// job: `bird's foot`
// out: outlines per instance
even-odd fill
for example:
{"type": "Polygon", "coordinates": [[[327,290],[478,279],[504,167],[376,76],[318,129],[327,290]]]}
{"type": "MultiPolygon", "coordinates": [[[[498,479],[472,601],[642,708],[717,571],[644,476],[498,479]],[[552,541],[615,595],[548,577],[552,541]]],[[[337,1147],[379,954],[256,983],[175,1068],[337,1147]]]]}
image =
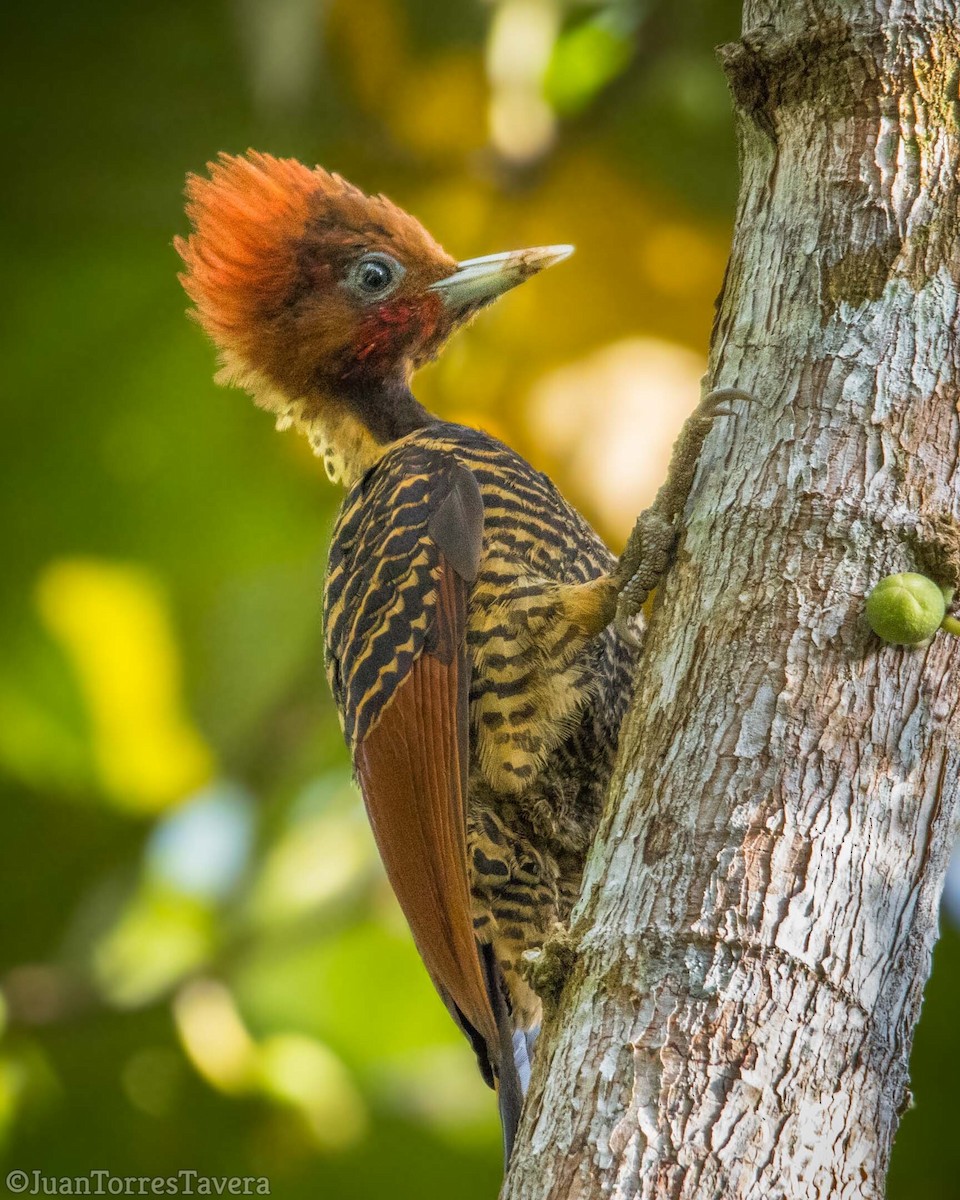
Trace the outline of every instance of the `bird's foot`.
{"type": "Polygon", "coordinates": [[[640,514],[628,539],[627,545],[613,574],[619,589],[615,621],[620,634],[631,644],[637,644],[638,640],[633,625],[633,619],[641,610],[649,595],[662,579],[669,567],[677,539],[677,532],[673,523],[664,519],[653,507],[640,514]]]}
{"type": "Polygon", "coordinates": [[[520,970],[529,985],[543,1003],[544,1014],[549,1017],[557,1008],[561,994],[573,970],[577,955],[577,944],[570,930],[564,925],[557,923],[539,949],[526,950],[521,955],[520,970]]]}
{"type": "Polygon", "coordinates": [[[691,488],[702,445],[716,417],[735,415],[730,405],[734,400],[752,401],[750,394],[735,388],[723,388],[708,392],[686,422],[674,447],[667,477],[652,506],[640,514],[614,574],[620,587],[615,622],[625,640],[634,645],[639,643],[632,619],[639,613],[650,593],[660,582],[669,568],[678,538],[679,520],[691,488]]]}
{"type": "Polygon", "coordinates": [[[664,519],[674,523],[681,515],[693,483],[697,465],[704,441],[716,418],[722,416],[736,416],[730,404],[736,400],[752,401],[750,394],[737,388],[721,388],[708,392],[684,424],[673,448],[666,480],[660,489],[652,506],[664,519]]]}

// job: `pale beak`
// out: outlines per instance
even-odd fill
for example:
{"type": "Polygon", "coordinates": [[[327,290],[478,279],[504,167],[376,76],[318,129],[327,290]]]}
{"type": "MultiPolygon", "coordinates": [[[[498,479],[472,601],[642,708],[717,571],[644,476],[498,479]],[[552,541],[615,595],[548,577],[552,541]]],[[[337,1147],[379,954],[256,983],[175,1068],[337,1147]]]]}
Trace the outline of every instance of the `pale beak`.
{"type": "Polygon", "coordinates": [[[573,253],[574,247],[570,245],[554,245],[489,255],[460,262],[455,272],[431,285],[428,290],[438,292],[448,307],[457,310],[480,306],[496,298],[542,270],[563,261],[573,253]]]}

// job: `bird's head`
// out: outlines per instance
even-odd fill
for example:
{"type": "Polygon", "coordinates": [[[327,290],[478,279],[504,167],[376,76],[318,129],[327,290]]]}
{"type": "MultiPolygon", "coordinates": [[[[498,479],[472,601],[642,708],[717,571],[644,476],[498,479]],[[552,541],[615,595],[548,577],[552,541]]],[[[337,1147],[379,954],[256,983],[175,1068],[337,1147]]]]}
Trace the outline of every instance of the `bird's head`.
{"type": "Polygon", "coordinates": [[[558,245],[457,262],[409,215],[382,196],[368,196],[338,176],[297,162],[252,152],[244,156],[221,155],[206,177],[191,175],[187,183],[187,213],[194,231],[174,244],[186,265],[180,279],[195,305],[195,316],[219,349],[222,367],[218,380],[247,387],[260,405],[277,413],[279,423],[301,425],[324,455],[329,473],[348,480],[364,462],[343,465],[344,456],[362,459],[425,422],[426,414],[408,393],[412,370],[435,357],[450,334],[483,306],[540,270],[566,257],[572,248],[558,245]]]}

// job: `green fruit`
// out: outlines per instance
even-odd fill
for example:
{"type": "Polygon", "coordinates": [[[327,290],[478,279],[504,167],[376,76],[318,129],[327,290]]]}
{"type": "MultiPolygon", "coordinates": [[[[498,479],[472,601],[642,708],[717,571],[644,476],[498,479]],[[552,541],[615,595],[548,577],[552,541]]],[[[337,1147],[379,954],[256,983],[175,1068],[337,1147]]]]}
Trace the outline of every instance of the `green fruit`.
{"type": "Polygon", "coordinates": [[[870,626],[879,637],[892,644],[915,645],[925,642],[936,632],[945,616],[946,606],[942,589],[930,579],[917,573],[903,573],[886,577],[877,584],[867,598],[866,613],[870,626]]]}

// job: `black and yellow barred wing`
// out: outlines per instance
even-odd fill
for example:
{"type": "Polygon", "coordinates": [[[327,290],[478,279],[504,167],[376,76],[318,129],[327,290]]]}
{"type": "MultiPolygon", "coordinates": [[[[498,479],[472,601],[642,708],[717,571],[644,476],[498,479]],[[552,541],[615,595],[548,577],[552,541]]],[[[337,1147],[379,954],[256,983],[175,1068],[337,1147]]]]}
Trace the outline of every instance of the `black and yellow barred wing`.
{"type": "MultiPolygon", "coordinates": [[[[425,965],[443,1000],[475,1046],[489,1079],[491,1066],[503,1089],[503,1045],[495,1011],[500,996],[489,965],[482,964],[473,932],[466,841],[470,668],[466,652],[467,592],[479,568],[483,533],[483,506],[475,476],[451,454],[408,444],[391,451],[347,499],[335,532],[325,597],[327,669],[380,853],[425,965]]],[[[512,1082],[512,1059],[505,1064],[512,1082]]]]}

